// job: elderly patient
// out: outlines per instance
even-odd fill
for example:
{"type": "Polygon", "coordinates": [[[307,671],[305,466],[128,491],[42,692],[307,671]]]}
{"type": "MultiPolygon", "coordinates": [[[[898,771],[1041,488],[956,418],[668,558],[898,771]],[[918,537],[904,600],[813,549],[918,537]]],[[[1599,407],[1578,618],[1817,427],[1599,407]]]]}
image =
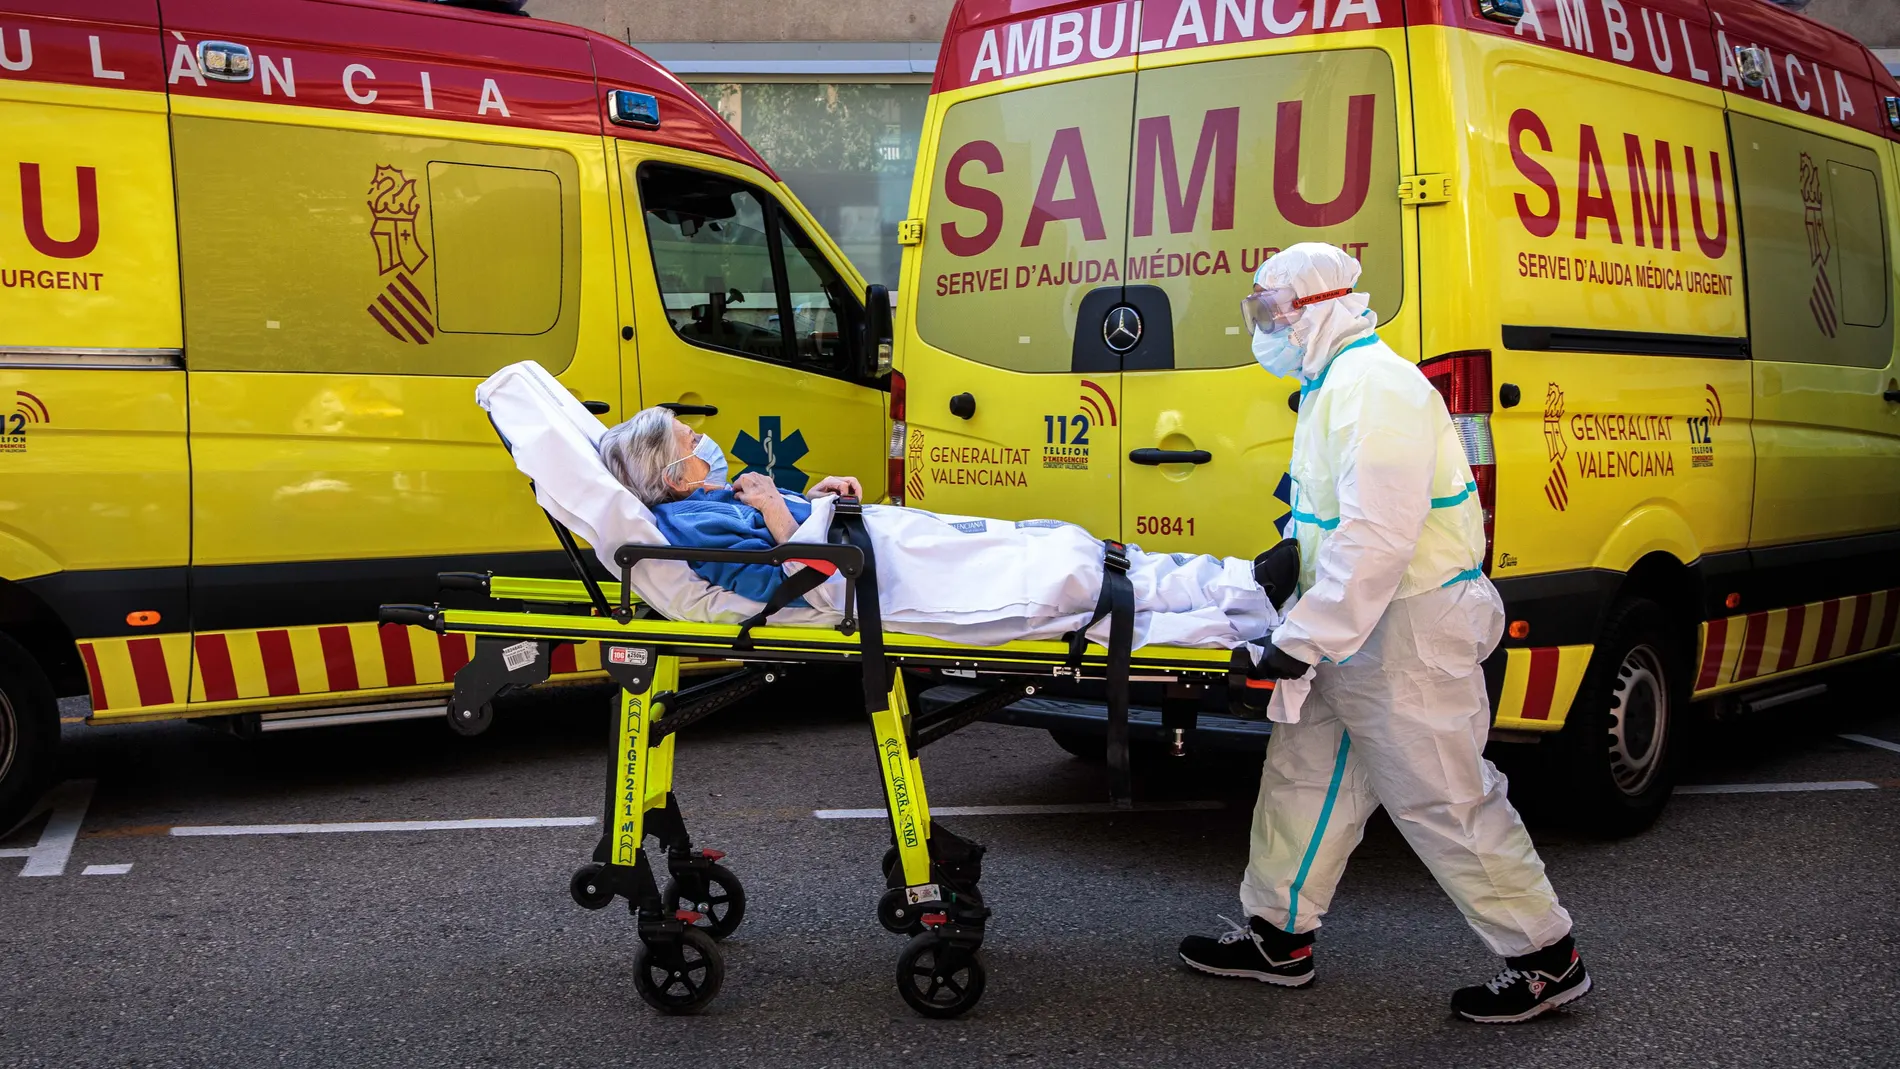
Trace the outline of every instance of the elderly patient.
{"type": "MultiPolygon", "coordinates": [[[[863,511],[878,563],[878,584],[884,620],[897,630],[987,644],[1030,638],[1054,638],[1089,623],[1099,595],[1103,568],[1103,544],[1077,525],[1050,520],[1006,521],[943,515],[917,509],[871,505],[863,511]]],[[[815,484],[809,497],[781,490],[765,475],[748,472],[726,486],[724,456],[717,445],[656,406],[610,429],[600,440],[600,457],[610,472],[651,510],[669,544],[694,548],[760,550],[791,541],[823,541],[830,495],[861,497],[858,480],[834,475],[815,484]]],[[[1290,595],[1297,572],[1297,552],[1289,542],[1253,562],[1205,555],[1147,553],[1128,546],[1129,575],[1135,596],[1137,645],[1147,643],[1231,648],[1265,633],[1280,620],[1273,603],[1290,595]]],[[[776,565],[706,562],[693,565],[694,572],[711,585],[763,602],[786,574],[776,565]]],[[[811,603],[820,608],[836,608],[834,580],[813,592],[811,603]]]]}

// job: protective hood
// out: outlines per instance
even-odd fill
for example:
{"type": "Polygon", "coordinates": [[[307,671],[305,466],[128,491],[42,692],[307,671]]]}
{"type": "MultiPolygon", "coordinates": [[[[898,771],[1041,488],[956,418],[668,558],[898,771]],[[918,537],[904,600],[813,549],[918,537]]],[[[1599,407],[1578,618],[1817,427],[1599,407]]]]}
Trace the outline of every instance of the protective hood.
{"type": "MultiPolygon", "coordinates": [[[[1373,332],[1377,319],[1369,311],[1369,298],[1365,293],[1353,292],[1347,295],[1306,305],[1290,330],[1293,343],[1304,347],[1301,376],[1309,382],[1318,378],[1343,347],[1373,332]]],[[[1333,245],[1305,241],[1284,249],[1264,262],[1254,275],[1254,283],[1268,289],[1288,286],[1300,297],[1354,287],[1362,272],[1358,260],[1333,245]]]]}

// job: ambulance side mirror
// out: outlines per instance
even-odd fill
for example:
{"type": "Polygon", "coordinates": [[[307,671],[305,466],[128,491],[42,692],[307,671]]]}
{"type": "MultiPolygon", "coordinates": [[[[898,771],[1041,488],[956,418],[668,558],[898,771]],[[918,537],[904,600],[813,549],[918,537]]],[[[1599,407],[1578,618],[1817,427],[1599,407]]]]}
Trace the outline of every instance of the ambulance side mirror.
{"type": "Polygon", "coordinates": [[[893,307],[890,291],[884,285],[870,284],[865,291],[864,342],[860,354],[864,373],[868,378],[881,379],[892,371],[894,342],[893,307]]]}

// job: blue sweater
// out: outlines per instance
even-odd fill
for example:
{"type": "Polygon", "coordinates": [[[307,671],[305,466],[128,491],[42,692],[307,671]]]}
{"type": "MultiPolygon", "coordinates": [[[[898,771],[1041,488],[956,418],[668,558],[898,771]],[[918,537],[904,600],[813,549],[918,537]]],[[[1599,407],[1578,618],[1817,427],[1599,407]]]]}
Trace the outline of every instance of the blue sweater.
{"type": "MultiPolygon", "coordinates": [[[[758,509],[739,501],[730,488],[713,491],[699,490],[681,500],[664,503],[652,509],[660,530],[672,546],[681,547],[757,551],[768,550],[777,545],[758,509]]],[[[765,602],[784,576],[780,567],[772,565],[711,562],[699,562],[691,565],[693,572],[712,585],[760,602],[765,602]]],[[[811,505],[804,498],[786,492],[783,496],[794,521],[801,524],[810,517],[811,505]]],[[[791,604],[805,606],[801,598],[791,604]]]]}

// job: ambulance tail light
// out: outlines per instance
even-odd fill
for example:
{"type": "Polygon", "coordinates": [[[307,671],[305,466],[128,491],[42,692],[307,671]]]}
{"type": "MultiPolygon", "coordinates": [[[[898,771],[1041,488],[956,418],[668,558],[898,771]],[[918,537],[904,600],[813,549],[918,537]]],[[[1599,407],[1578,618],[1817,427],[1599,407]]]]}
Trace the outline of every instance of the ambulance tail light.
{"type": "Polygon", "coordinates": [[[1419,368],[1443,397],[1455,428],[1463,444],[1481,505],[1486,546],[1483,567],[1488,575],[1491,566],[1494,537],[1496,486],[1496,457],[1490,423],[1493,406],[1491,355],[1487,349],[1449,353],[1420,362],[1419,368]]]}
{"type": "Polygon", "coordinates": [[[905,468],[905,448],[907,436],[907,387],[904,375],[894,370],[890,373],[889,396],[889,410],[891,429],[887,459],[887,494],[893,504],[903,506],[906,473],[905,468]]]}

